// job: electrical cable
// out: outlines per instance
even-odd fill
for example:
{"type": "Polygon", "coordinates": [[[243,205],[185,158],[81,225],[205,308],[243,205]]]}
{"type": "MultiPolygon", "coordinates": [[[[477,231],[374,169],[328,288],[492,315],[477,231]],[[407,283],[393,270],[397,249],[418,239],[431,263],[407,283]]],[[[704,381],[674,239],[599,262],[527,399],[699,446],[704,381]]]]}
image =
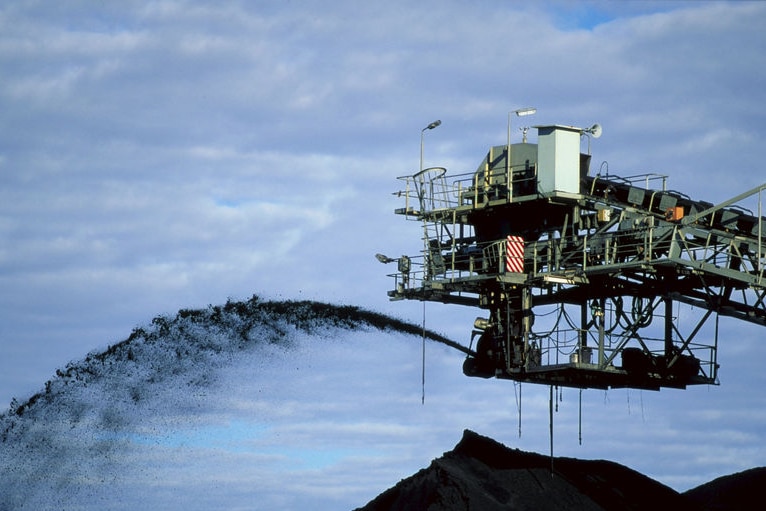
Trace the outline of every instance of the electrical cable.
{"type": "Polygon", "coordinates": [[[426,337],[426,303],[424,299],[423,306],[423,314],[422,323],[423,327],[422,344],[422,360],[421,383],[422,390],[421,399],[421,404],[424,405],[425,395],[425,359],[426,337]]]}
{"type": "Polygon", "coordinates": [[[514,393],[516,400],[518,415],[518,435],[521,439],[522,426],[522,422],[521,399],[521,382],[514,382],[514,393]],[[516,388],[518,385],[518,395],[516,392],[516,388]]]}
{"type": "Polygon", "coordinates": [[[582,397],[583,389],[579,389],[579,396],[578,419],[578,437],[579,445],[582,445],[582,397]]]}

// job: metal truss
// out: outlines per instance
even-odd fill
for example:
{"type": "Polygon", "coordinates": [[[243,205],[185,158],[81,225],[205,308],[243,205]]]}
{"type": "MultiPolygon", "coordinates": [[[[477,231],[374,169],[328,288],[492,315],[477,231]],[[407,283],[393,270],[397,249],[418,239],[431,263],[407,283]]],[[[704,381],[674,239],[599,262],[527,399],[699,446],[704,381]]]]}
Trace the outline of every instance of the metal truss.
{"type": "Polygon", "coordinates": [[[488,164],[475,173],[448,177],[444,168],[432,168],[402,178],[404,189],[396,193],[406,204],[395,212],[422,224],[422,251],[417,255],[385,260],[399,262],[390,299],[425,300],[466,305],[489,311],[475,322],[463,371],[468,375],[578,387],[684,388],[692,384],[717,384],[720,318],[724,316],[766,327],[766,283],[764,279],[764,219],[760,213],[763,185],[717,205],[693,200],[680,193],[666,190],[666,177],[652,174],[628,177],[582,175],[579,193],[540,192],[535,185],[537,165],[492,165],[492,151],[488,164]],[[510,237],[523,240],[523,271],[509,271],[510,237]],[[741,205],[746,201],[757,202],[757,215],[741,205]],[[661,189],[651,189],[650,184],[660,181],[661,189]]]}

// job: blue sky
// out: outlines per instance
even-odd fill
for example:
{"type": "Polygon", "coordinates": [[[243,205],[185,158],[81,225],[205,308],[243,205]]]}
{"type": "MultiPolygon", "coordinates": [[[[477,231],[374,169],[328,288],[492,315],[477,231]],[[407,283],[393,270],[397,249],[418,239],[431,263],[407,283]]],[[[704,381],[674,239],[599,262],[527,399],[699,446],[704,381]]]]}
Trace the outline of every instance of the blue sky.
{"type": "MultiPolygon", "coordinates": [[[[395,215],[397,176],[409,174],[418,166],[420,129],[437,118],[443,124],[426,135],[425,162],[458,173],[473,170],[491,145],[504,144],[507,112],[530,104],[538,108],[532,124],[604,125],[604,135],[593,143],[594,162],[607,161],[612,174],[659,172],[670,176],[670,187],[702,200],[719,202],[765,182],[760,148],[766,131],[766,5],[760,2],[418,2],[259,2],[43,2],[19,0],[0,6],[0,348],[0,404],[31,396],[64,364],[126,338],[132,329],[159,314],[258,295],[360,305],[420,322],[420,303],[388,302],[386,270],[372,255],[414,253],[419,249],[418,229],[395,215]]],[[[746,437],[766,423],[752,408],[759,402],[757,360],[765,359],[758,328],[733,324],[721,347],[721,387],[651,395],[655,418],[685,410],[691,422],[678,436],[713,435],[708,425],[726,418],[728,438],[746,437]]],[[[459,341],[467,341],[475,311],[428,305],[428,325],[459,341]]],[[[661,442],[672,450],[673,437],[661,442]]]]}

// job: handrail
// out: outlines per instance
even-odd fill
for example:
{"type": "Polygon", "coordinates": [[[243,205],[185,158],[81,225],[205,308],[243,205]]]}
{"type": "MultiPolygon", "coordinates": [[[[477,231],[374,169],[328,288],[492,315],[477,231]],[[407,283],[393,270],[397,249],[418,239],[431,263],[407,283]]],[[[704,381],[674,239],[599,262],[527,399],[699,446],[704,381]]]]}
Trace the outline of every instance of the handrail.
{"type": "MultiPolygon", "coordinates": [[[[750,196],[761,192],[766,189],[766,183],[745,192],[730,199],[699,212],[691,215],[686,216],[680,221],[684,225],[688,225],[696,222],[701,218],[738,202],[750,196]]],[[[760,212],[758,217],[761,218],[760,212]]]]}

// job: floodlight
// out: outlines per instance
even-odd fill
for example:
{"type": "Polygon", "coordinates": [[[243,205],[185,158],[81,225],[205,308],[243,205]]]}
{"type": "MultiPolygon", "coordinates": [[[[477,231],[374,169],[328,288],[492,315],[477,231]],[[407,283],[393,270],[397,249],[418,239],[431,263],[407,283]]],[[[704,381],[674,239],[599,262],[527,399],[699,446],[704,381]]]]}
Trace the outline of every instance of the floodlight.
{"type": "Polygon", "coordinates": [[[518,116],[524,116],[531,115],[536,113],[536,108],[532,107],[528,107],[526,108],[518,109],[513,112],[514,113],[518,116]]]}
{"type": "Polygon", "coordinates": [[[385,264],[395,261],[397,259],[394,259],[379,253],[378,253],[376,254],[375,255],[376,259],[382,263],[385,264]]]}
{"type": "Polygon", "coordinates": [[[441,120],[437,120],[431,123],[423,129],[423,131],[433,129],[437,127],[441,124],[441,120]]]}

